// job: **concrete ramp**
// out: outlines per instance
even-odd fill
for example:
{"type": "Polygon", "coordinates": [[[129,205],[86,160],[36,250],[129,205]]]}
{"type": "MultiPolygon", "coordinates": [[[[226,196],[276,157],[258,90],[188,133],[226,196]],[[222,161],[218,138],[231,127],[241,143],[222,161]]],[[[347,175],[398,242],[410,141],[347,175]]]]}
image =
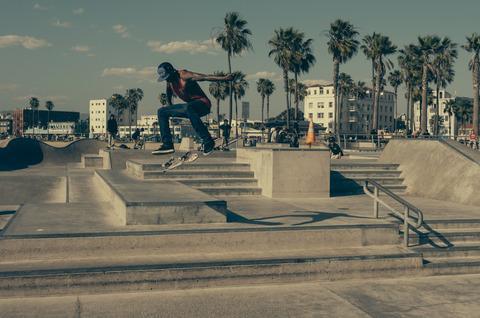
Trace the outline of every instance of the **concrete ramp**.
{"type": "Polygon", "coordinates": [[[65,147],[59,148],[51,146],[41,141],[28,138],[16,138],[9,141],[7,145],[0,149],[0,171],[7,171],[23,169],[36,165],[44,165],[49,166],[64,165],[68,163],[80,163],[82,154],[98,153],[100,149],[105,148],[105,143],[97,140],[92,140],[86,139],[75,141],[65,147]]]}
{"type": "Polygon", "coordinates": [[[379,162],[400,164],[400,169],[403,171],[401,177],[404,178],[404,184],[407,186],[409,194],[421,197],[444,200],[474,206],[480,206],[480,165],[467,156],[465,154],[443,142],[432,140],[391,140],[386,147],[379,159],[379,162]]]}

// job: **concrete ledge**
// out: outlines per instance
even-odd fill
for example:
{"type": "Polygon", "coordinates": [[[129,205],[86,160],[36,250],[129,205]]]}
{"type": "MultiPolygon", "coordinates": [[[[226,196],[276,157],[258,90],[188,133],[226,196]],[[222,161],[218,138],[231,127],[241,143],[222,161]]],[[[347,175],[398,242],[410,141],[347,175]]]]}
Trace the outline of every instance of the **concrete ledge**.
{"type": "Polygon", "coordinates": [[[106,193],[110,197],[116,213],[125,225],[140,224],[175,224],[198,223],[222,223],[226,222],[226,202],[209,196],[202,192],[173,181],[166,180],[161,183],[145,183],[129,177],[122,171],[102,171],[96,170],[95,177],[106,193]]]}
{"type": "Polygon", "coordinates": [[[328,149],[320,148],[258,148],[252,147],[237,149],[237,162],[244,163],[249,163],[259,184],[262,189],[262,194],[268,197],[275,198],[309,198],[330,197],[330,153],[328,149]]]}
{"type": "Polygon", "coordinates": [[[102,156],[95,154],[83,154],[81,157],[81,163],[84,169],[85,168],[97,168],[101,169],[104,168],[104,159],[102,156]]]}

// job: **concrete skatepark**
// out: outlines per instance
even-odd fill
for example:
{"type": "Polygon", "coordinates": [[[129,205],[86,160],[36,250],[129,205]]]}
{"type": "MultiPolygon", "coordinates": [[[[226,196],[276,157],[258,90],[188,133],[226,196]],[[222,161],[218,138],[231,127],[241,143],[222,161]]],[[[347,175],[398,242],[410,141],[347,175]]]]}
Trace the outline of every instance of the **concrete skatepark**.
{"type": "MultiPolygon", "coordinates": [[[[104,151],[105,143],[82,140],[64,148],[56,148],[31,140],[14,140],[0,148],[2,166],[0,190],[0,308],[14,317],[22,300],[46,315],[60,316],[63,308],[74,315],[78,310],[100,316],[102,306],[112,310],[127,294],[144,304],[137,313],[162,310],[178,316],[194,315],[194,303],[211,302],[212,308],[198,307],[198,311],[210,316],[229,316],[214,299],[218,298],[232,305],[237,294],[239,303],[251,301],[253,308],[244,307],[249,316],[264,316],[268,307],[274,316],[326,316],[342,304],[350,304],[337,316],[354,317],[382,316],[381,309],[395,317],[400,308],[392,305],[393,290],[385,286],[397,285],[396,298],[406,297],[421,286],[432,286],[419,297],[418,306],[428,306],[432,299],[453,299],[450,309],[438,310],[437,316],[470,316],[455,305],[462,299],[440,292],[453,282],[465,287],[450,293],[470,295],[479,277],[459,275],[480,273],[480,208],[478,203],[479,167],[475,155],[439,141],[392,140],[381,154],[363,156],[359,153],[332,162],[327,149],[240,148],[230,152],[220,152],[166,173],[160,171],[159,164],[167,158],[151,156],[147,151],[127,150],[104,151]],[[422,211],[424,216],[423,227],[409,231],[409,247],[403,245],[403,223],[383,208],[378,218],[373,218],[373,200],[361,191],[366,179],[375,180],[422,211]],[[298,298],[288,310],[278,311],[280,299],[291,299],[294,289],[298,298]],[[192,303],[178,312],[173,312],[175,299],[188,299],[192,303]],[[257,301],[261,292],[279,296],[266,297],[267,305],[257,301]],[[154,299],[168,299],[160,308],[153,305],[154,299]],[[307,290],[313,294],[301,296],[301,290],[307,290]],[[373,307],[372,303],[382,303],[384,307],[373,307]]],[[[404,206],[384,194],[381,198],[400,211],[404,206]]],[[[418,309],[410,312],[412,316],[419,316],[426,311],[418,309]]],[[[231,315],[243,316],[237,307],[231,315]]]]}

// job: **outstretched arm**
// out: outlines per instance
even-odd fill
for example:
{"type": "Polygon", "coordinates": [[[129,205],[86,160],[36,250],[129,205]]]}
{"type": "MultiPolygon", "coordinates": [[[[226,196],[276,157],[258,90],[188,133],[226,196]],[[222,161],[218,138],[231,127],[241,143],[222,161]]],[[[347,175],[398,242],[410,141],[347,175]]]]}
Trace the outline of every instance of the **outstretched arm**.
{"type": "Polygon", "coordinates": [[[180,72],[180,77],[184,80],[205,81],[228,81],[232,80],[232,76],[233,75],[229,74],[225,76],[221,76],[205,74],[197,73],[189,71],[184,70],[180,72]]]}

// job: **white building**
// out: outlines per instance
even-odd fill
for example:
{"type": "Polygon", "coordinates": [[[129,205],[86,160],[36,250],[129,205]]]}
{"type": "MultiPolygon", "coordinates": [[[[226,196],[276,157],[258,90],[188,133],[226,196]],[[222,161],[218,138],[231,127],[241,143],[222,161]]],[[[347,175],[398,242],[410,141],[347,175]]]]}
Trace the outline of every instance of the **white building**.
{"type": "Polygon", "coordinates": [[[26,135],[33,134],[34,131],[36,135],[48,135],[46,134],[55,135],[74,135],[75,133],[76,122],[51,122],[49,123],[48,124],[48,129],[45,127],[35,127],[35,130],[29,128],[24,131],[25,136],[26,135]]]}
{"type": "Polygon", "coordinates": [[[95,100],[89,100],[89,131],[94,135],[99,135],[107,133],[107,122],[111,114],[115,114],[113,107],[109,106],[107,99],[99,99],[95,100]]]}
{"type": "MultiPolygon", "coordinates": [[[[307,95],[304,100],[304,116],[307,121],[311,117],[313,121],[328,130],[333,131],[335,119],[335,97],[333,93],[333,85],[330,83],[321,83],[311,85],[307,87],[307,95]]],[[[369,134],[373,125],[373,104],[372,91],[368,90],[365,98],[358,100],[354,97],[345,97],[342,104],[343,106],[340,115],[340,133],[351,134],[369,134]]],[[[378,128],[393,131],[394,125],[394,93],[387,91],[382,91],[380,98],[378,120],[378,128]]]]}
{"type": "MultiPolygon", "coordinates": [[[[451,116],[447,113],[445,113],[445,109],[446,103],[450,100],[455,100],[455,96],[453,96],[445,90],[440,90],[439,93],[439,115],[441,119],[440,126],[439,133],[440,135],[449,136],[453,135],[457,128],[457,120],[454,114],[451,116]]],[[[429,133],[433,133],[433,125],[434,117],[436,114],[437,101],[436,96],[436,90],[434,90],[432,96],[433,97],[430,104],[427,109],[427,129],[429,133]]],[[[414,105],[414,119],[415,129],[417,132],[420,128],[420,121],[421,113],[420,102],[416,102],[414,105]]]]}

